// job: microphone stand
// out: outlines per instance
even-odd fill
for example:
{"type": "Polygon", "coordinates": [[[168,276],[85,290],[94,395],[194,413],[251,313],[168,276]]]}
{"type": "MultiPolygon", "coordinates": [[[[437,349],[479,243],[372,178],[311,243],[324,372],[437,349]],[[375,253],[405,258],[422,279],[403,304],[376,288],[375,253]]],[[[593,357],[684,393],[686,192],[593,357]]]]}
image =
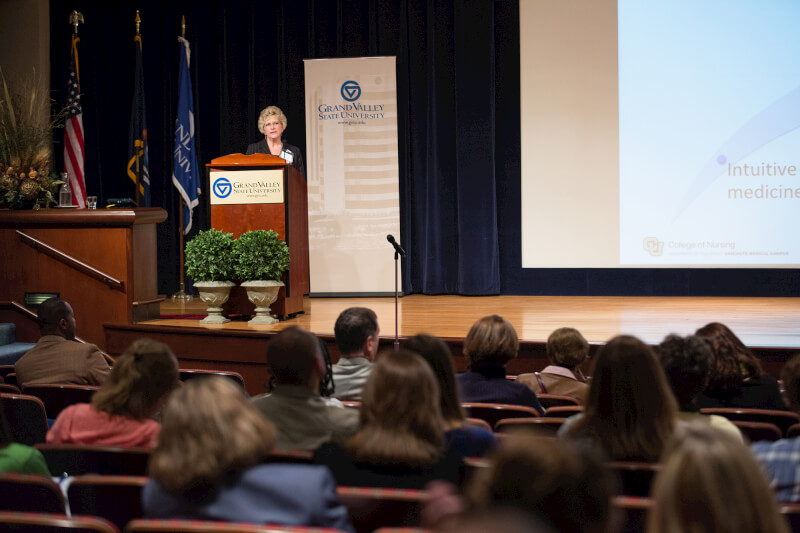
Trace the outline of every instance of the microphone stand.
{"type": "Polygon", "coordinates": [[[398,303],[399,299],[398,278],[399,252],[396,249],[394,254],[395,268],[395,335],[394,346],[395,352],[399,352],[399,341],[398,318],[398,303]]]}

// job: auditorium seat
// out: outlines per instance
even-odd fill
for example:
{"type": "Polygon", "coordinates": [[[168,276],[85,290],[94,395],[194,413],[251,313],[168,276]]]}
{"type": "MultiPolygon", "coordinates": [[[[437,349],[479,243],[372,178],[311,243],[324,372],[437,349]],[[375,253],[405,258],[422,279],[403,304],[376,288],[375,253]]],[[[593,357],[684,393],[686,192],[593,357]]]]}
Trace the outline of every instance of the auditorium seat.
{"type": "Polygon", "coordinates": [[[425,492],[421,490],[353,487],[341,486],[336,490],[340,500],[347,508],[356,533],[370,533],[381,527],[419,527],[421,510],[425,496],[425,492]]]}
{"type": "Polygon", "coordinates": [[[13,364],[12,365],[4,364],[5,365],[0,365],[0,377],[2,377],[4,382],[7,382],[6,378],[9,374],[14,373],[15,373],[15,368],[13,364]]]}
{"type": "Polygon", "coordinates": [[[65,513],[66,509],[64,496],[58,484],[50,478],[45,476],[8,473],[1,473],[0,478],[0,510],[37,513],[65,513]]]}
{"type": "Polygon", "coordinates": [[[795,424],[800,423],[800,414],[789,411],[740,408],[703,408],[700,413],[707,414],[714,414],[726,417],[732,421],[737,421],[764,422],[775,424],[779,427],[784,436],[790,427],[795,424]]]}
{"type": "Polygon", "coordinates": [[[130,520],[144,517],[141,497],[142,489],[149,478],[140,476],[119,476],[86,475],[73,477],[67,489],[67,499],[72,514],[98,516],[114,523],[121,531],[130,520]]]}
{"type": "Polygon", "coordinates": [[[339,529],[327,528],[288,526],[278,525],[203,521],[199,520],[170,520],[148,519],[137,519],[130,522],[125,528],[124,533],[253,533],[340,533],[339,529]]]}
{"type": "Polygon", "coordinates": [[[781,513],[787,520],[790,530],[795,533],[800,533],[800,503],[779,503],[779,508],[781,513]]]}
{"type": "Polygon", "coordinates": [[[537,393],[537,397],[544,408],[549,409],[553,407],[564,406],[579,406],[580,402],[575,398],[570,396],[553,394],[537,393]]]}
{"type": "Polygon", "coordinates": [[[498,420],[509,418],[532,417],[539,417],[539,412],[530,407],[505,404],[464,402],[462,405],[468,417],[481,419],[485,421],[493,428],[498,420]]]}
{"type": "Polygon", "coordinates": [[[606,467],[617,476],[620,484],[620,494],[627,496],[649,497],[654,479],[662,467],[659,463],[614,461],[605,463],[606,467]]]}
{"type": "Polygon", "coordinates": [[[68,406],[79,403],[90,403],[94,392],[98,390],[99,386],[67,384],[40,384],[27,386],[22,388],[23,394],[35,396],[41,399],[45,406],[47,417],[51,419],[56,419],[61,412],[68,406]]]}
{"type": "Polygon", "coordinates": [[[5,383],[0,383],[0,393],[15,394],[22,394],[21,390],[16,386],[11,384],[5,383]]]}
{"type": "Polygon", "coordinates": [[[575,405],[573,406],[558,406],[550,408],[546,410],[545,417],[568,418],[576,414],[583,412],[583,406],[575,405]]]}
{"type": "Polygon", "coordinates": [[[618,512],[622,513],[622,533],[644,533],[646,530],[647,514],[653,507],[653,500],[648,498],[625,496],[617,496],[612,499],[612,508],[618,512]]]}
{"type": "Polygon", "coordinates": [[[119,533],[119,529],[112,524],[102,518],[89,516],[75,516],[69,517],[63,514],[0,512],[0,531],[14,533],[119,533]]]}
{"type": "Polygon", "coordinates": [[[464,421],[465,424],[480,427],[491,431],[494,429],[486,421],[479,418],[466,418],[464,421]]]}
{"type": "Polygon", "coordinates": [[[512,418],[500,420],[496,423],[494,430],[498,433],[512,433],[520,431],[530,431],[541,437],[556,437],[558,431],[565,421],[565,418],[545,417],[537,418],[512,418]]]}
{"type": "Polygon", "coordinates": [[[52,475],[59,476],[66,474],[72,476],[91,474],[139,476],[146,476],[150,453],[150,449],[66,444],[39,444],[35,446],[43,455],[52,475]]]}
{"type": "Polygon", "coordinates": [[[773,423],[763,422],[737,421],[733,421],[733,424],[738,427],[741,432],[747,439],[751,443],[762,441],[769,441],[773,442],[781,439],[782,433],[779,427],[773,423]]]}
{"type": "Polygon", "coordinates": [[[787,429],[786,434],[786,438],[794,438],[800,436],[800,423],[796,424],[794,424],[787,429]]]}
{"type": "Polygon", "coordinates": [[[13,440],[18,443],[32,446],[38,443],[44,443],[48,429],[48,424],[45,412],[45,407],[40,399],[32,396],[18,394],[0,393],[4,412],[13,440]]]}
{"type": "Polygon", "coordinates": [[[342,401],[343,406],[349,408],[360,409],[361,405],[361,401],[342,401]]]}
{"type": "Polygon", "coordinates": [[[237,372],[220,370],[196,369],[179,369],[179,377],[180,381],[185,382],[189,380],[201,377],[218,376],[224,377],[232,380],[244,390],[246,390],[245,383],[243,376],[237,372]]]}

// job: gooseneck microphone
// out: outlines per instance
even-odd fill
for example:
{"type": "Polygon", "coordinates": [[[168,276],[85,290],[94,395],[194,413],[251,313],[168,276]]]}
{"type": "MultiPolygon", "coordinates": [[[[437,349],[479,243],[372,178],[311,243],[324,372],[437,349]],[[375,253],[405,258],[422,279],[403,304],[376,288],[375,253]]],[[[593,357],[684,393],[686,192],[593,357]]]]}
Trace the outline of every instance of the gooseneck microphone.
{"type": "Polygon", "coordinates": [[[405,257],[406,253],[404,249],[401,246],[390,233],[388,236],[387,234],[387,241],[392,244],[395,250],[400,256],[405,257]]]}

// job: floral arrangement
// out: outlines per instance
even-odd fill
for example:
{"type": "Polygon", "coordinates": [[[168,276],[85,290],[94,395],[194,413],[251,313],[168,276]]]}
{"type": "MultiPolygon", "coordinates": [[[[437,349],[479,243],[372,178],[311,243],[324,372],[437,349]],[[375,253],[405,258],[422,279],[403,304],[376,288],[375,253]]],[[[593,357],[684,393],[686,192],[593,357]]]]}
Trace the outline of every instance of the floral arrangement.
{"type": "Polygon", "coordinates": [[[62,182],[50,168],[52,135],[54,129],[60,125],[64,115],[64,111],[51,116],[49,93],[41,77],[34,71],[32,76],[25,77],[22,81],[9,87],[4,76],[0,73],[0,206],[12,208],[31,208],[38,204],[49,205],[56,201],[54,196],[62,182]]]}

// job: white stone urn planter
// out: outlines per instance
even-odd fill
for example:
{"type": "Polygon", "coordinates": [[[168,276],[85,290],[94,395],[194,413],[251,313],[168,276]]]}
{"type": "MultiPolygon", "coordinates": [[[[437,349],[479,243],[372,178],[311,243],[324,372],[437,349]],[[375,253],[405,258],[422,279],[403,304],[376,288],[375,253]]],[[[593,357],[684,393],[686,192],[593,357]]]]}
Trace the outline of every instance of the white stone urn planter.
{"type": "Polygon", "coordinates": [[[280,288],[284,286],[283,282],[272,280],[253,280],[240,283],[246,289],[248,298],[256,307],[256,316],[249,320],[249,324],[257,325],[278,323],[278,319],[271,316],[270,305],[276,301],[280,288]]]}
{"type": "Polygon", "coordinates": [[[201,300],[207,304],[207,310],[208,316],[200,321],[201,324],[221,324],[230,322],[230,320],[222,315],[222,305],[228,300],[231,289],[236,284],[229,281],[208,281],[206,282],[195,282],[194,286],[198,289],[201,300]]]}

